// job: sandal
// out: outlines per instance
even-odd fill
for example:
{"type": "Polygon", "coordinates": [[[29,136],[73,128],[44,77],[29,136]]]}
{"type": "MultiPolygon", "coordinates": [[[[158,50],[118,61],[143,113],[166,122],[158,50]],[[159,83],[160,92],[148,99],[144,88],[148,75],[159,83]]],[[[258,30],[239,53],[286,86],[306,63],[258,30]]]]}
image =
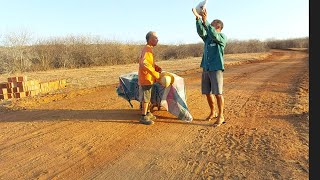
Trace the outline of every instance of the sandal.
{"type": "Polygon", "coordinates": [[[214,127],[218,127],[225,123],[226,123],[223,117],[221,122],[221,120],[219,117],[218,119],[213,125],[214,127]]]}
{"type": "Polygon", "coordinates": [[[218,115],[215,111],[215,114],[214,112],[212,116],[210,115],[205,119],[208,121],[214,120],[213,119],[218,117],[218,115]]]}
{"type": "Polygon", "coordinates": [[[220,123],[215,122],[213,125],[215,127],[222,126],[220,125],[227,123],[224,121],[220,123]]]}

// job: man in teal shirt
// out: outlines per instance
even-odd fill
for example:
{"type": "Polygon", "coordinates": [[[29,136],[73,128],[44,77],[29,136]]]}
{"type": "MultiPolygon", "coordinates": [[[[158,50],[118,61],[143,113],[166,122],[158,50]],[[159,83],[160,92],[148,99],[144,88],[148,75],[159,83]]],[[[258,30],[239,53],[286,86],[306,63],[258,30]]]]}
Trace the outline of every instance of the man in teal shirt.
{"type": "Polygon", "coordinates": [[[200,16],[193,7],[192,11],[196,17],[196,24],[197,32],[204,42],[204,50],[200,67],[203,67],[201,87],[202,89],[202,94],[205,94],[210,108],[210,113],[206,120],[210,120],[217,117],[217,120],[214,124],[214,126],[219,126],[225,122],[224,117],[224,98],[222,94],[223,88],[223,82],[224,60],[224,49],[226,45],[227,40],[225,35],[221,31],[223,28],[223,22],[218,19],[213,20],[211,24],[207,21],[207,12],[205,8],[201,16],[200,16]],[[218,114],[217,116],[214,110],[214,94],[217,100],[218,110],[218,114]]]}

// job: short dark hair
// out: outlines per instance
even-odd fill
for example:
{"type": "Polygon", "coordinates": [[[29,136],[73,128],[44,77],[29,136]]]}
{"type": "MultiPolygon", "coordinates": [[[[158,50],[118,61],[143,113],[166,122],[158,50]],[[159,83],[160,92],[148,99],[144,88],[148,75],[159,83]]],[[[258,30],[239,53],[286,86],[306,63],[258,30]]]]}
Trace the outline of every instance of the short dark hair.
{"type": "Polygon", "coordinates": [[[221,20],[217,19],[213,20],[213,22],[215,22],[220,25],[221,29],[222,30],[224,26],[223,22],[221,20]]]}
{"type": "Polygon", "coordinates": [[[146,35],[146,39],[147,43],[148,41],[151,36],[151,35],[155,33],[154,31],[149,31],[146,35]]]}

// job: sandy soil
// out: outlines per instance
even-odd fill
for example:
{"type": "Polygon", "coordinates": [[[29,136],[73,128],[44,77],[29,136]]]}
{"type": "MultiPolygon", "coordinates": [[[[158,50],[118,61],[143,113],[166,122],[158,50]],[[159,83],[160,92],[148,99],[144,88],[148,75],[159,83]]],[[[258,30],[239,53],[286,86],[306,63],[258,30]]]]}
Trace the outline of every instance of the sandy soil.
{"type": "MultiPolygon", "coordinates": [[[[159,63],[166,71],[173,72],[184,78],[187,92],[187,104],[194,118],[191,123],[186,123],[162,109],[153,113],[158,117],[154,125],[149,126],[138,123],[139,115],[139,103],[133,100],[134,109],[127,102],[116,94],[117,76],[131,71],[136,65],[119,66],[31,73],[26,74],[30,78],[43,80],[67,78],[69,86],[61,91],[40,96],[1,102],[0,115],[0,179],[255,179],[309,179],[309,57],[307,51],[296,49],[291,50],[274,50],[264,54],[252,54],[252,58],[239,55],[227,57],[224,79],[225,113],[226,123],[219,127],[212,127],[213,121],[204,120],[210,112],[205,98],[200,91],[201,71],[199,67],[200,58],[195,58],[182,61],[164,61],[159,63]]],[[[4,80],[7,75],[2,75],[0,80],[4,80]]]]}

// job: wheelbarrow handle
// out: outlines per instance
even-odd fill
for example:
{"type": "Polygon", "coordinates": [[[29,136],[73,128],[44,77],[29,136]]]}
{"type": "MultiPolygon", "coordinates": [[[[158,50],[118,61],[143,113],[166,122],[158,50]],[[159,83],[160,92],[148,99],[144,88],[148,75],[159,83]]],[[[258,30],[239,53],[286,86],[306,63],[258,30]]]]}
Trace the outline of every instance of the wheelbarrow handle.
{"type": "Polygon", "coordinates": [[[129,95],[127,93],[128,89],[121,78],[119,78],[121,87],[123,87],[123,90],[126,97],[131,107],[132,109],[133,107],[133,106],[130,99],[129,95]]]}

